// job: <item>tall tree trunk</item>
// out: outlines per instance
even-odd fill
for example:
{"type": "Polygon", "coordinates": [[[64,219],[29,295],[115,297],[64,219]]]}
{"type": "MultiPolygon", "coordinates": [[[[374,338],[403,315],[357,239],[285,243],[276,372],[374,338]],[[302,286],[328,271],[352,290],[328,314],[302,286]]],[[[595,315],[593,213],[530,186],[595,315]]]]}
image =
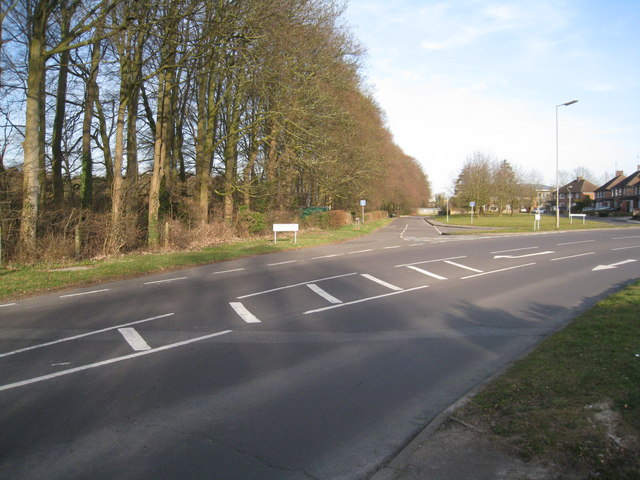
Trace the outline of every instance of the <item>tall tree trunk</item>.
{"type": "Polygon", "coordinates": [[[25,128],[23,178],[23,202],[22,207],[19,240],[21,255],[32,256],[36,250],[36,241],[39,189],[38,172],[40,148],[40,129],[45,127],[40,122],[40,112],[44,107],[44,100],[41,96],[42,86],[45,76],[45,41],[48,16],[49,14],[45,0],[41,0],[36,4],[32,21],[29,48],[29,69],[27,81],[27,101],[25,119],[25,128]]]}
{"type": "Polygon", "coordinates": [[[64,200],[64,187],[62,169],[63,162],[62,139],[66,110],[67,83],[69,66],[70,51],[64,51],[60,57],[60,67],[58,79],[56,109],[52,137],[52,180],[53,202],[55,207],[60,208],[64,200]]]}
{"type": "Polygon", "coordinates": [[[124,194],[122,170],[124,151],[124,129],[125,117],[127,106],[127,96],[124,90],[125,86],[121,85],[120,99],[116,123],[114,163],[112,190],[111,232],[111,248],[114,252],[119,250],[123,241],[122,224],[123,202],[124,194]]]}
{"type": "Polygon", "coordinates": [[[234,200],[234,194],[236,190],[236,178],[237,156],[237,134],[231,134],[226,141],[224,150],[225,168],[223,197],[224,195],[224,219],[227,221],[231,221],[233,217],[235,203],[234,200]]]}
{"type": "Polygon", "coordinates": [[[39,114],[39,122],[40,126],[39,131],[39,143],[38,160],[38,178],[39,188],[38,202],[40,207],[44,207],[46,196],[46,184],[47,180],[46,175],[46,153],[45,149],[46,139],[46,110],[45,106],[46,100],[46,91],[45,87],[46,79],[46,66],[40,86],[40,97],[42,100],[42,105],[39,114]]]}
{"type": "Polygon", "coordinates": [[[171,122],[170,116],[171,96],[173,80],[171,67],[162,70],[159,76],[158,109],[154,150],[154,160],[153,173],[150,185],[149,198],[148,227],[148,243],[150,247],[158,247],[160,240],[160,213],[161,189],[166,187],[166,177],[169,165],[169,145],[171,122]]]}
{"type": "MultiPolygon", "coordinates": [[[[60,65],[58,76],[56,107],[52,136],[52,158],[51,162],[52,174],[52,183],[53,203],[56,208],[60,208],[64,200],[64,186],[62,170],[62,166],[64,161],[62,148],[64,123],[66,118],[66,110],[68,83],[68,78],[70,54],[70,50],[65,50],[60,55],[60,65]]],[[[60,25],[62,42],[69,38],[70,18],[71,13],[67,7],[66,0],[60,1],[61,21],[60,25]]]]}
{"type": "Polygon", "coordinates": [[[199,79],[197,95],[198,99],[197,104],[197,111],[196,154],[195,165],[196,171],[195,175],[196,203],[196,221],[202,225],[208,223],[209,199],[209,185],[210,161],[207,157],[206,150],[207,124],[207,103],[208,83],[210,80],[210,76],[203,73],[199,79]]]}
{"type": "Polygon", "coordinates": [[[127,159],[126,175],[128,185],[133,188],[138,182],[138,152],[137,131],[138,109],[140,95],[142,74],[142,56],[144,40],[142,35],[140,35],[132,56],[133,60],[129,61],[129,72],[127,76],[130,84],[128,95],[126,151],[127,159]]]}
{"type": "MultiPolygon", "coordinates": [[[[239,99],[236,97],[231,102],[230,108],[231,112],[230,118],[227,119],[227,134],[224,149],[224,158],[225,168],[223,197],[224,195],[224,217],[226,221],[231,221],[233,217],[235,205],[235,200],[234,195],[237,189],[237,170],[238,148],[241,111],[239,99]]],[[[236,93],[237,97],[240,94],[236,93]]]]}
{"type": "MultiPolygon", "coordinates": [[[[84,109],[84,113],[82,135],[82,157],[81,190],[81,200],[83,208],[90,208],[93,202],[93,161],[91,151],[91,129],[95,102],[97,98],[98,89],[97,80],[100,58],[100,41],[96,41],[93,45],[90,72],[87,82],[84,109]]],[[[99,26],[98,31],[102,30],[99,26]]]]}

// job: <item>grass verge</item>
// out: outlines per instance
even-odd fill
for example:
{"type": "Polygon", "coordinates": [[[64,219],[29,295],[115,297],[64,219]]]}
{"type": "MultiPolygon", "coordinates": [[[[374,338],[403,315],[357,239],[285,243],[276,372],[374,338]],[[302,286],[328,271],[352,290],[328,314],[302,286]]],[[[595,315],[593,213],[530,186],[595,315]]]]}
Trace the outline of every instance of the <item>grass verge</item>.
{"type": "MultiPolygon", "coordinates": [[[[470,215],[449,215],[449,225],[469,226],[499,229],[500,232],[509,233],[520,232],[532,232],[534,225],[534,216],[527,214],[518,214],[511,215],[490,215],[474,216],[472,225],[470,215]]],[[[560,230],[576,230],[602,228],[610,228],[613,226],[605,222],[592,221],[588,220],[583,224],[581,219],[574,218],[571,224],[570,218],[560,217],[560,230]]],[[[556,219],[555,215],[546,215],[541,215],[539,231],[556,231],[556,219]]],[[[474,232],[467,229],[457,232],[450,232],[454,234],[487,233],[486,231],[482,232],[474,232]]],[[[437,216],[434,220],[446,224],[447,216],[437,216]]]]}
{"type": "Polygon", "coordinates": [[[74,287],[100,283],[105,281],[130,277],[172,269],[220,262],[260,254],[297,249],[339,242],[365,235],[389,223],[388,219],[365,223],[358,230],[353,224],[335,230],[299,232],[296,244],[292,234],[279,234],[277,244],[269,237],[240,241],[207,248],[198,251],[140,254],[132,254],[101,260],[95,260],[72,264],[45,264],[16,268],[0,269],[0,299],[15,298],[68,287],[74,287]]]}
{"type": "Polygon", "coordinates": [[[546,339],[532,354],[517,362],[503,375],[491,383],[457,414],[500,438],[522,458],[553,463],[564,471],[579,475],[571,478],[640,479],[640,316],[640,281],[600,302],[561,331],[546,339]]]}

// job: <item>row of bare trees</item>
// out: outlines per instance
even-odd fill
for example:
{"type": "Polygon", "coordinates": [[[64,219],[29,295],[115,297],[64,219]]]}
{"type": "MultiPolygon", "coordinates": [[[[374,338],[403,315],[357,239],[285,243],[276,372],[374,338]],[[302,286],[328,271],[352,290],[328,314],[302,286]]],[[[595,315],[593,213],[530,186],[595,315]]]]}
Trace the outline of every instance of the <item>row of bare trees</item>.
{"type": "Polygon", "coordinates": [[[477,213],[482,213],[484,208],[492,205],[501,216],[504,211],[516,212],[522,207],[530,208],[536,198],[536,183],[541,183],[536,177],[535,171],[527,175],[513,166],[506,160],[500,161],[488,154],[480,152],[473,152],[466,160],[455,182],[454,188],[455,194],[454,203],[459,207],[464,208],[473,203],[477,206],[477,213]]]}
{"type": "Polygon", "coordinates": [[[191,225],[211,222],[213,211],[229,222],[240,208],[258,211],[292,210],[301,206],[320,205],[349,209],[361,198],[368,198],[371,205],[399,209],[423,205],[430,197],[427,179],[415,160],[402,153],[383,124],[383,114],[362,85],[358,70],[362,51],[341,22],[341,6],[333,0],[194,0],[187,2],[172,0],[0,0],[0,210],[5,241],[15,240],[16,249],[25,259],[37,254],[39,228],[45,216],[64,215],[71,207],[83,212],[81,216],[106,214],[109,250],[117,251],[128,245],[126,231],[131,221],[143,225],[149,247],[158,246],[163,218],[186,218],[191,225]]]}

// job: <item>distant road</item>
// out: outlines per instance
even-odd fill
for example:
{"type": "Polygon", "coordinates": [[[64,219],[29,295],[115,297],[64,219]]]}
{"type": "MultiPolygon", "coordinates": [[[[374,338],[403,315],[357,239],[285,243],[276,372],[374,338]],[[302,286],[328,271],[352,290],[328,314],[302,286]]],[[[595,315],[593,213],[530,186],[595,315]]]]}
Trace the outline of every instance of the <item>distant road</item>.
{"type": "Polygon", "coordinates": [[[640,277],[640,228],[486,237],[443,237],[420,218],[399,218],[373,235],[341,244],[253,257],[0,304],[0,479],[356,479],[368,477],[446,407],[608,293],[640,277]]]}

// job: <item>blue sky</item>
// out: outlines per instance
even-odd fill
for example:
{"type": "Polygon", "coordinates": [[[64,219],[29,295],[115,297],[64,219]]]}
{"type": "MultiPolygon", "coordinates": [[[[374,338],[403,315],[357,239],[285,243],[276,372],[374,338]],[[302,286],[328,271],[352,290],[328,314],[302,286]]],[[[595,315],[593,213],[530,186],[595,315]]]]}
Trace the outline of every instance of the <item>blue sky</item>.
{"type": "Polygon", "coordinates": [[[576,99],[579,103],[559,109],[559,169],[572,173],[575,168],[586,168],[593,172],[596,184],[617,169],[631,175],[640,163],[640,0],[539,0],[529,1],[453,0],[446,1],[416,0],[349,0],[345,18],[354,35],[367,49],[363,73],[386,117],[387,123],[398,146],[421,163],[431,182],[433,192],[451,192],[452,184],[467,158],[478,150],[499,160],[506,159],[524,172],[537,171],[548,185],[555,185],[555,106],[576,99]]]}

